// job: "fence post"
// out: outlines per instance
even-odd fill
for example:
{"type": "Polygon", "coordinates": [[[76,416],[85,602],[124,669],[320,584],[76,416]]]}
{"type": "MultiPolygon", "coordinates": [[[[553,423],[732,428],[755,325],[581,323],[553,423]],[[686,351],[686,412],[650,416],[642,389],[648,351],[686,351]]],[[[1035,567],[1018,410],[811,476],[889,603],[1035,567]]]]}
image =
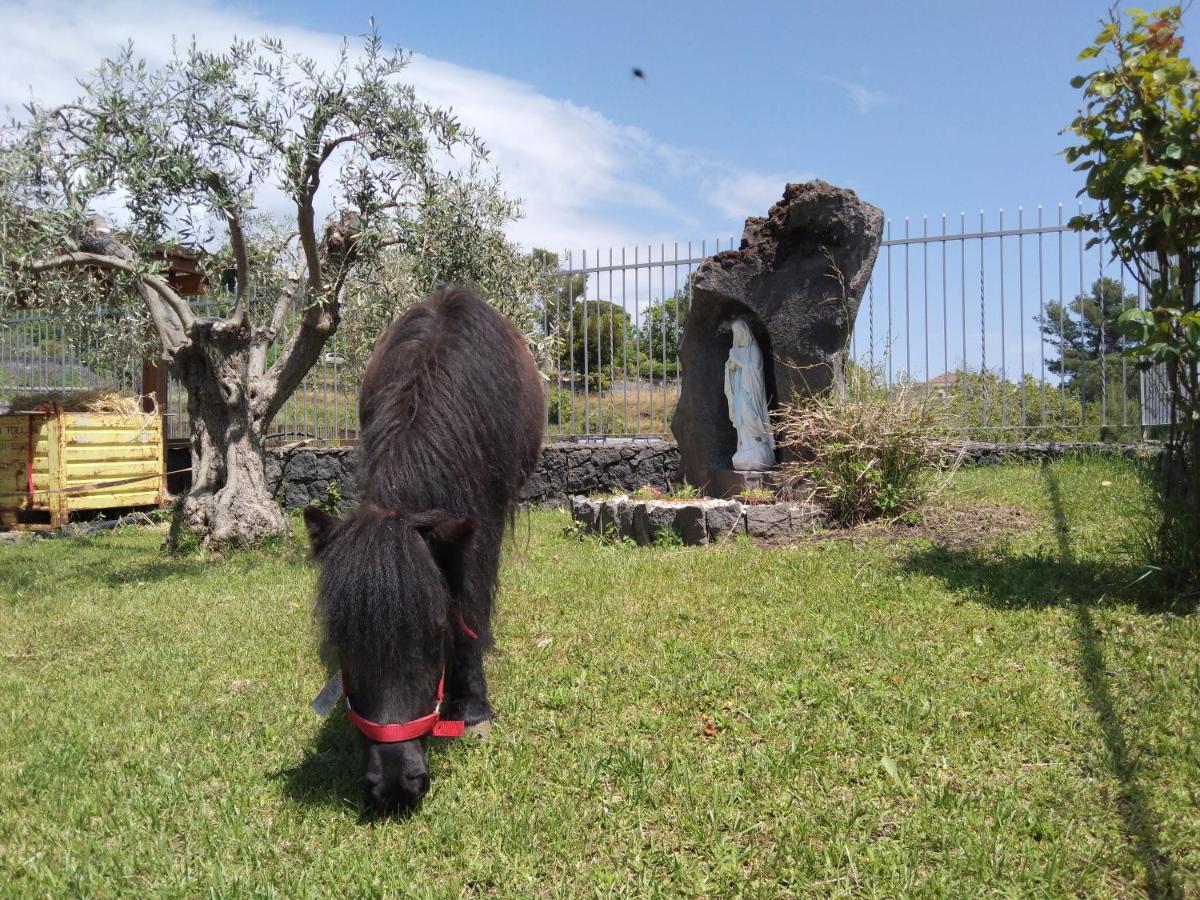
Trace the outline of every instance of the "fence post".
{"type": "Polygon", "coordinates": [[[143,412],[152,413],[157,409],[160,414],[160,439],[162,443],[163,475],[168,471],[167,456],[166,452],[168,432],[167,422],[168,388],[168,367],[165,361],[151,353],[143,357],[139,392],[143,412]]]}

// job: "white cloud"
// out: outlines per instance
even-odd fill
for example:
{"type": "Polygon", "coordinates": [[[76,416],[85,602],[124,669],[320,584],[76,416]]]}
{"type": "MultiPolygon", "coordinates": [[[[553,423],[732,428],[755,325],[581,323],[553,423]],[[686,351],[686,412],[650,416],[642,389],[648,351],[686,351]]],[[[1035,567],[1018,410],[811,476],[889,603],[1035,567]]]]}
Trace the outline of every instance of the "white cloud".
{"type": "MultiPolygon", "coordinates": [[[[698,154],[657,142],[644,130],[622,125],[587,107],[541,94],[528,84],[417,54],[406,74],[423,100],[452,108],[461,121],[483,137],[507,192],[523,199],[525,217],[510,228],[510,236],[524,245],[563,248],[630,246],[673,240],[696,232],[698,218],[655,186],[680,178],[687,184],[685,205],[699,207],[704,201],[739,221],[746,215],[763,212],[782,190],[783,179],[727,168],[698,154]],[[694,196],[695,185],[702,185],[703,196],[694,196]]],[[[5,22],[4,52],[0,55],[0,105],[16,110],[33,94],[43,103],[63,102],[77,95],[76,79],[132,38],[137,52],[155,64],[169,57],[173,41],[195,40],[199,45],[213,49],[227,46],[232,37],[251,38],[270,33],[290,48],[319,60],[331,60],[341,45],[342,37],[266,21],[254,14],[204,1],[167,0],[152,6],[126,0],[102,0],[86,4],[57,0],[0,0],[0,19],[5,22]]],[[[269,192],[260,198],[265,209],[282,212],[288,207],[284,198],[269,192]]]]}
{"type": "Polygon", "coordinates": [[[790,181],[804,181],[814,176],[807,174],[794,174],[790,177],[782,174],[767,174],[739,169],[735,169],[710,178],[705,185],[705,200],[731,219],[741,221],[747,217],[765,215],[771,205],[781,199],[785,185],[790,181]]]}
{"type": "Polygon", "coordinates": [[[846,80],[833,76],[824,76],[824,80],[837,86],[845,91],[860,113],[865,114],[880,106],[889,105],[897,102],[897,98],[881,90],[868,87],[862,84],[846,80]]]}

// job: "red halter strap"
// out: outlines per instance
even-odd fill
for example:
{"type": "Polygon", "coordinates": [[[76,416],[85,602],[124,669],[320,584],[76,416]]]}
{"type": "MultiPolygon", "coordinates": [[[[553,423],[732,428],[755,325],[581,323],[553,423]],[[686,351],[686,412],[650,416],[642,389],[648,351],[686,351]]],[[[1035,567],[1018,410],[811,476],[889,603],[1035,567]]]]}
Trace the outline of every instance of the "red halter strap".
{"type": "Polygon", "coordinates": [[[349,697],[346,697],[347,715],[351,722],[370,740],[381,743],[396,743],[413,740],[431,734],[436,737],[456,738],[462,736],[466,724],[461,720],[441,720],[440,709],[444,688],[444,673],[439,679],[437,694],[437,702],[433,712],[425,716],[402,723],[377,723],[364,718],[353,710],[349,697]]]}
{"type": "MultiPolygon", "coordinates": [[[[465,730],[465,722],[461,720],[445,720],[441,718],[440,709],[443,697],[445,672],[444,668],[438,683],[435,708],[431,714],[402,723],[377,723],[360,716],[352,707],[349,695],[345,696],[348,719],[369,739],[379,743],[397,743],[413,740],[431,734],[435,737],[454,738],[461,737],[465,730]]],[[[477,640],[478,634],[468,626],[459,613],[454,613],[458,624],[469,638],[477,640]]]]}

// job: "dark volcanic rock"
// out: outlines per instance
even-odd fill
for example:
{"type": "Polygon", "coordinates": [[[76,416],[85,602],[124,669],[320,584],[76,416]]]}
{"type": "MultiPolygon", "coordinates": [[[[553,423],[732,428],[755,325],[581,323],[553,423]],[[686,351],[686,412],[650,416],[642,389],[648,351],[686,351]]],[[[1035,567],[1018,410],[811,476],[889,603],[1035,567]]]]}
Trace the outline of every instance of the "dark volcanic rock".
{"type": "Polygon", "coordinates": [[[751,537],[770,540],[784,540],[792,536],[791,508],[782,504],[767,504],[765,505],[750,505],[745,507],[746,528],[751,537]]]}
{"type": "Polygon", "coordinates": [[[743,506],[736,502],[729,502],[725,504],[709,506],[706,510],[706,523],[710,540],[719,541],[734,536],[739,533],[744,533],[744,521],[743,506]]]}
{"type": "Polygon", "coordinates": [[[710,256],[697,271],[680,351],[683,384],[671,428],[679,443],[683,473],[689,482],[704,488],[710,470],[729,470],[737,435],[728,417],[724,386],[724,367],[731,344],[730,322],[737,317],[747,318],[763,353],[768,403],[772,408],[792,395],[811,396],[827,390],[842,371],[845,348],[880,245],[884,214],[849,191],[820,181],[787,185],[782,200],[771,207],[768,216],[747,219],[740,249],[710,256]]]}
{"type": "Polygon", "coordinates": [[[685,545],[692,546],[706,544],[709,540],[704,508],[698,505],[689,505],[680,508],[676,516],[675,525],[685,545]]]}

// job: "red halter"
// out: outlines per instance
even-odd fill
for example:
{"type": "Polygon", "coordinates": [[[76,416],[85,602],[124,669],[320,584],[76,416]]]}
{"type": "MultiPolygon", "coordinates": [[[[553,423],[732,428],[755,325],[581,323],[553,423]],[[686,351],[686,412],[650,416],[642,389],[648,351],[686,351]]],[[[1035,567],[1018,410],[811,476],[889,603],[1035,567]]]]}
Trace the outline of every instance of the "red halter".
{"type": "MultiPolygon", "coordinates": [[[[464,734],[466,723],[462,720],[445,720],[441,718],[440,709],[443,697],[445,672],[444,667],[438,683],[435,708],[432,713],[403,723],[379,723],[366,719],[353,710],[349,695],[345,696],[348,719],[369,739],[379,743],[396,743],[413,740],[431,734],[435,737],[456,738],[464,734]]],[[[456,612],[454,617],[468,638],[477,639],[479,635],[465,623],[460,614],[456,612]]]]}
{"type": "Polygon", "coordinates": [[[437,692],[437,700],[434,711],[428,715],[399,724],[382,724],[365,719],[353,710],[349,697],[346,697],[347,717],[370,740],[382,743],[397,743],[416,739],[431,734],[436,737],[456,738],[462,736],[466,724],[461,720],[443,720],[439,717],[444,685],[444,671],[439,680],[437,692]]]}

